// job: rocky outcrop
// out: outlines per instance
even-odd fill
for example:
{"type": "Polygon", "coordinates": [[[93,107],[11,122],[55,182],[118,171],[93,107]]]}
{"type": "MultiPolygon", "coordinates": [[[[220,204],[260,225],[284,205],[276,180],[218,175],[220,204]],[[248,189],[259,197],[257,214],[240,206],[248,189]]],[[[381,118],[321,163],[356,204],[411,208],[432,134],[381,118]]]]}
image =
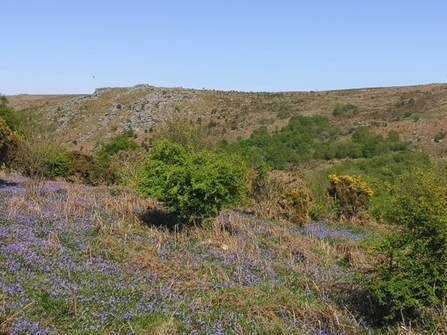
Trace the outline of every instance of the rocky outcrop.
{"type": "Polygon", "coordinates": [[[198,99],[192,90],[173,88],[159,88],[147,85],[138,85],[131,88],[97,88],[93,94],[77,97],[44,113],[49,123],[54,124],[56,133],[72,132],[77,129],[81,130],[75,135],[77,143],[92,140],[102,140],[129,128],[137,132],[148,131],[157,123],[166,121],[172,115],[180,111],[188,111],[180,106],[185,102],[198,99]]]}

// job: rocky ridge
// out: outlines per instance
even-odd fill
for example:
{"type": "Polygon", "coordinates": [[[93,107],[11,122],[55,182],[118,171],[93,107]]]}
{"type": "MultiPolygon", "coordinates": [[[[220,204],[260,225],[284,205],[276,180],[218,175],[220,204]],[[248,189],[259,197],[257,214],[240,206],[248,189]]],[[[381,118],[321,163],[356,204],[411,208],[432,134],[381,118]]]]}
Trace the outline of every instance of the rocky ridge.
{"type": "Polygon", "coordinates": [[[147,85],[138,85],[131,88],[98,88],[93,94],[80,96],[72,99],[47,111],[44,115],[48,123],[53,125],[55,132],[59,134],[66,133],[70,130],[79,129],[78,136],[66,140],[66,143],[79,144],[90,141],[100,133],[103,140],[128,129],[132,129],[136,132],[149,132],[155,124],[166,121],[171,115],[182,110],[178,105],[186,102],[199,100],[192,90],[169,88],[160,88],[147,85]]]}

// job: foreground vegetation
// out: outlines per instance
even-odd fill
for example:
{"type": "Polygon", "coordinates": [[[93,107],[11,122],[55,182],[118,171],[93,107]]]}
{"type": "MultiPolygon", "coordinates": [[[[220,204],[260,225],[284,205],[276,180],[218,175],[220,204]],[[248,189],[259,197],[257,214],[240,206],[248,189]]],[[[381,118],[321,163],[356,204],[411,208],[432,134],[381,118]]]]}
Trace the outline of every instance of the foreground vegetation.
{"type": "MultiPolygon", "coordinates": [[[[153,133],[152,142],[145,148],[137,146],[131,129],[107,142],[99,143],[94,154],[65,150],[51,142],[45,131],[35,128],[29,115],[16,115],[2,99],[0,126],[1,161],[4,166],[0,181],[0,269],[0,332],[16,334],[147,334],[253,334],[331,334],[446,333],[447,255],[447,169],[441,162],[432,162],[425,154],[411,151],[411,144],[401,141],[398,132],[391,132],[385,137],[361,126],[346,133],[331,125],[325,116],[293,116],[283,129],[270,133],[262,126],[247,139],[212,144],[205,128],[177,116],[153,133]],[[305,166],[327,166],[310,169],[305,166]]],[[[357,112],[353,105],[337,105],[333,112],[337,117],[357,112]]]]}

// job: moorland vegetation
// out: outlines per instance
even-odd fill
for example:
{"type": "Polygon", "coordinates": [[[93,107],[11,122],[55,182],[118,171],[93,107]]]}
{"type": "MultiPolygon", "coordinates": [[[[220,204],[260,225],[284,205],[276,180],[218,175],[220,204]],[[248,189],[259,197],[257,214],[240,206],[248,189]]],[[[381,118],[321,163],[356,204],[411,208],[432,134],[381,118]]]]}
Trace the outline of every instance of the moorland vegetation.
{"type": "MultiPolygon", "coordinates": [[[[360,126],[347,130],[336,125],[325,115],[290,115],[283,105],[278,105],[278,116],[287,125],[273,131],[262,125],[245,138],[217,141],[210,134],[211,128],[176,114],[152,131],[150,140],[142,145],[136,142],[136,133],[131,129],[98,143],[93,153],[69,150],[52,141],[52,130],[42,128],[32,111],[16,113],[2,95],[0,107],[0,145],[2,172],[0,183],[0,333],[23,334],[130,334],[330,334],[447,333],[447,165],[417,150],[394,129],[384,135],[376,132],[374,127],[360,126]]],[[[334,105],[333,114],[335,118],[357,115],[359,108],[348,103],[334,105]]]]}

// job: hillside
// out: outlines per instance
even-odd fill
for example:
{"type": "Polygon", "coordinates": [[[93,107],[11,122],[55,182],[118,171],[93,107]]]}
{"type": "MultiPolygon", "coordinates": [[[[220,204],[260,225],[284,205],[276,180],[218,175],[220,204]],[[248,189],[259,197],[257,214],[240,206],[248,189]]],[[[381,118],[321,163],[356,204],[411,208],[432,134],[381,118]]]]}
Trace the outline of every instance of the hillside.
{"type": "Polygon", "coordinates": [[[355,244],[370,233],[364,229],[337,226],[317,222],[304,228],[288,223],[281,225],[233,211],[224,212],[216,219],[213,229],[190,229],[175,232],[145,226],[142,212],[150,204],[130,191],[123,191],[118,196],[109,189],[53,181],[42,183],[34,195],[32,182],[20,176],[0,174],[0,206],[6,210],[0,212],[0,290],[3,302],[0,306],[0,334],[261,334],[367,334],[375,328],[364,321],[360,291],[350,277],[366,260],[355,244]],[[231,226],[231,232],[221,229],[222,225],[231,226]]]}
{"type": "Polygon", "coordinates": [[[447,279],[447,162],[427,157],[413,148],[443,159],[447,143],[447,85],[435,85],[314,92],[250,93],[167,88],[140,85],[130,88],[103,88],[89,95],[24,95],[8,97],[11,105],[24,117],[17,117],[17,129],[25,129],[23,137],[5,127],[7,168],[0,172],[0,276],[0,334],[386,334],[447,334],[446,313],[447,279]],[[90,156],[97,142],[114,136],[112,149],[127,150],[133,133],[122,130],[133,129],[137,141],[146,142],[155,128],[177,114],[209,129],[213,137],[181,120],[159,134],[164,140],[154,142],[149,153],[141,150],[117,154],[106,145],[90,156]],[[248,141],[217,145],[205,151],[213,140],[225,139],[229,142],[250,137],[248,141]],[[84,152],[61,150],[59,145],[84,152]]]}
{"type": "Polygon", "coordinates": [[[50,125],[53,130],[55,140],[69,149],[81,149],[88,152],[92,150],[97,142],[118,134],[125,129],[131,128],[138,134],[138,138],[141,142],[150,137],[151,129],[174,115],[182,115],[209,128],[217,140],[223,138],[232,141],[239,137],[246,138],[257,128],[265,124],[271,132],[282,128],[292,115],[328,115],[331,119],[331,123],[347,130],[360,126],[372,126],[379,132],[385,134],[392,130],[400,131],[403,139],[414,143],[415,147],[437,157],[442,157],[447,150],[447,143],[436,143],[432,140],[436,134],[447,130],[447,84],[432,84],[417,86],[361,89],[309,92],[282,92],[278,93],[201,90],[178,88],[162,88],[145,85],[139,85],[129,88],[103,88],[95,90],[94,94],[80,95],[28,95],[8,96],[11,106],[19,111],[27,110],[42,116],[41,122],[50,125]],[[336,104],[349,104],[357,106],[359,112],[355,115],[333,116],[333,110],[336,104]]]}

